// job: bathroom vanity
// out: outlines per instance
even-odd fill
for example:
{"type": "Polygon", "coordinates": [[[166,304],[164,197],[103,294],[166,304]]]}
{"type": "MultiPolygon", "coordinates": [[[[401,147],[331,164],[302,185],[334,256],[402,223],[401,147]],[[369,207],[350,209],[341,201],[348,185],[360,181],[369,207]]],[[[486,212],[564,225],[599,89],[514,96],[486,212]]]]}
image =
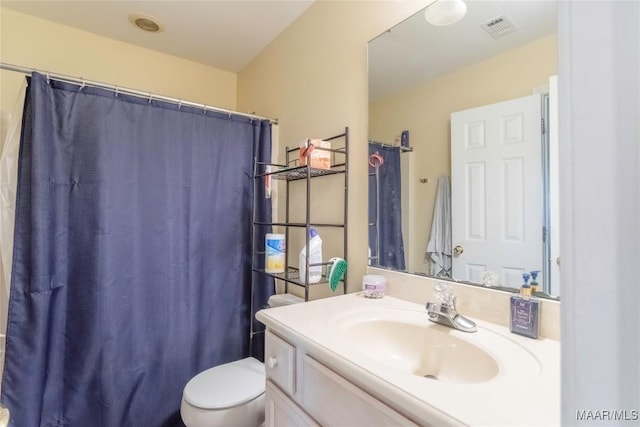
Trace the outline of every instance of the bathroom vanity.
{"type": "Polygon", "coordinates": [[[309,426],[322,425],[394,425],[415,426],[416,424],[411,421],[318,361],[302,347],[294,346],[271,332],[267,332],[266,347],[266,364],[267,380],[265,404],[266,408],[266,426],[305,425],[309,426]]]}
{"type": "Polygon", "coordinates": [[[558,341],[547,339],[534,340],[512,334],[506,327],[475,319],[479,330],[474,333],[465,333],[429,321],[424,306],[395,298],[367,299],[359,293],[259,311],[255,317],[267,326],[265,346],[266,390],[266,426],[304,425],[519,425],[560,425],[560,346],[558,341]]]}

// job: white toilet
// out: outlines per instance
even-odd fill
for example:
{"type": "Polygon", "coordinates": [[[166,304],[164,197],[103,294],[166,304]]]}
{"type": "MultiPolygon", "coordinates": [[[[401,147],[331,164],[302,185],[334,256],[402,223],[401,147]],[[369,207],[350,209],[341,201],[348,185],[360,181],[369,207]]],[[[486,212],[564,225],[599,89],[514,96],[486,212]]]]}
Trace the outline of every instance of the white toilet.
{"type": "Polygon", "coordinates": [[[252,427],[258,427],[264,420],[264,413],[265,372],[264,365],[255,358],[250,357],[211,368],[200,373],[191,379],[184,388],[180,411],[182,419],[187,427],[241,426],[252,427]]]}
{"type": "MultiPolygon", "coordinates": [[[[183,391],[180,413],[184,424],[188,427],[216,427],[221,426],[256,427],[262,424],[265,418],[265,406],[264,397],[266,376],[264,365],[252,356],[240,360],[213,367],[198,374],[187,383],[183,391]]],[[[268,304],[270,308],[279,306],[302,302],[302,299],[289,294],[270,296],[268,304]]]]}

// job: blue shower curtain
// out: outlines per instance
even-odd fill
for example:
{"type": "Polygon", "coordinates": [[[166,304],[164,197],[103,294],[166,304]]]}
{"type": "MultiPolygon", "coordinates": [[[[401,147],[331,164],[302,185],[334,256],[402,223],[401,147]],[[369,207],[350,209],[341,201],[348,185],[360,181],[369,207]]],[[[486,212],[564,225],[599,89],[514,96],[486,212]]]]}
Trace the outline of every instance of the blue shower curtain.
{"type": "MultiPolygon", "coordinates": [[[[25,106],[19,163],[14,252],[2,401],[11,411],[11,426],[46,426],[180,426],[179,408],[182,390],[187,381],[201,370],[249,355],[250,292],[253,206],[270,216],[270,208],[260,187],[253,200],[253,161],[270,159],[270,122],[132,97],[103,90],[54,81],[35,73],[30,80],[25,106]]],[[[271,285],[259,286],[255,304],[258,308],[267,300],[271,285]]]]}
{"type": "Polygon", "coordinates": [[[369,142],[369,155],[378,154],[384,161],[378,169],[379,188],[376,192],[376,168],[369,165],[369,224],[373,224],[369,228],[369,243],[372,255],[379,257],[371,261],[372,265],[399,270],[405,270],[404,246],[402,233],[401,184],[401,177],[400,148],[369,142]],[[380,223],[376,223],[378,208],[380,223]]]}

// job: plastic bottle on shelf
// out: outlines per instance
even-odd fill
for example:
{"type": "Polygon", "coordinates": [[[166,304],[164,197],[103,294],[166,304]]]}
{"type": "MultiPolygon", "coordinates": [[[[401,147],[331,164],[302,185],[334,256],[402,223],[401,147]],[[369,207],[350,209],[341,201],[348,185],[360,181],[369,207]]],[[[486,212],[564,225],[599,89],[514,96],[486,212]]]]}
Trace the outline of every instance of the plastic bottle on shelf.
{"type": "MultiPolygon", "coordinates": [[[[310,240],[309,241],[309,264],[318,264],[322,263],[322,241],[318,233],[314,228],[310,228],[309,233],[310,240]]],[[[305,281],[306,267],[306,244],[300,252],[299,261],[299,266],[300,280],[303,284],[305,281]]],[[[322,276],[322,265],[315,266],[310,266],[309,271],[309,283],[311,284],[319,282],[322,276]]]]}

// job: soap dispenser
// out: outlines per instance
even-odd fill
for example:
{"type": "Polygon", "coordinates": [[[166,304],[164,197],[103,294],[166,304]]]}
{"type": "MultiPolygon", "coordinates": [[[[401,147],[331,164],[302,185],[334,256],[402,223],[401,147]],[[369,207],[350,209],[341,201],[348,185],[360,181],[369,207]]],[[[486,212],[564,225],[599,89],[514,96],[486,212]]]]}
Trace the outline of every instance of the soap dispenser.
{"type": "Polygon", "coordinates": [[[530,276],[531,274],[531,292],[538,292],[539,290],[539,285],[537,281],[537,278],[540,272],[539,270],[533,270],[535,271],[531,271],[530,276]]]}

